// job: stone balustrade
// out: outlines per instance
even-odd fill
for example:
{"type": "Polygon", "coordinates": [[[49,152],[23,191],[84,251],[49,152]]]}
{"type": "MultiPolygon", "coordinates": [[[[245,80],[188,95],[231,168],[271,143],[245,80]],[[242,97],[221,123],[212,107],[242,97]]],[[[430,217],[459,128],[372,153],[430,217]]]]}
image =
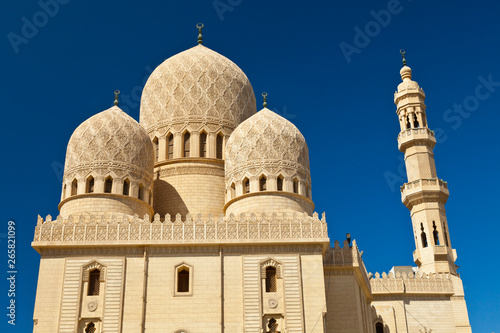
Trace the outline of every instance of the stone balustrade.
{"type": "Polygon", "coordinates": [[[372,293],[375,295],[380,294],[409,293],[416,294],[453,294],[454,292],[453,283],[449,274],[423,274],[419,275],[400,273],[396,273],[396,277],[392,272],[388,274],[384,272],[381,276],[378,272],[370,280],[372,293]]]}

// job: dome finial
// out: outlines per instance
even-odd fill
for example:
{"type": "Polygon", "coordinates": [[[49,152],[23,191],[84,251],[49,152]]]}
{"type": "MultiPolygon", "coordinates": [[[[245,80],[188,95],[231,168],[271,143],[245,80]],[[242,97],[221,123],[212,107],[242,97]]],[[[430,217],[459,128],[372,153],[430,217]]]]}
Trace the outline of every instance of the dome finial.
{"type": "Polygon", "coordinates": [[[198,36],[198,44],[202,44],[203,42],[202,30],[204,26],[204,24],[203,23],[199,23],[195,26],[198,28],[199,35],[198,36]]]}
{"type": "Polygon", "coordinates": [[[118,90],[116,90],[114,91],[115,97],[114,105],[117,106],[118,104],[118,96],[120,93],[120,91],[118,90]]]}
{"type": "Polygon", "coordinates": [[[267,108],[267,96],[268,96],[267,92],[263,92],[262,94],[263,98],[263,107],[266,108],[267,108]]]}
{"type": "Polygon", "coordinates": [[[408,65],[406,63],[405,55],[405,51],[404,49],[400,49],[400,52],[402,56],[402,60],[403,66],[404,66],[408,65]]]}

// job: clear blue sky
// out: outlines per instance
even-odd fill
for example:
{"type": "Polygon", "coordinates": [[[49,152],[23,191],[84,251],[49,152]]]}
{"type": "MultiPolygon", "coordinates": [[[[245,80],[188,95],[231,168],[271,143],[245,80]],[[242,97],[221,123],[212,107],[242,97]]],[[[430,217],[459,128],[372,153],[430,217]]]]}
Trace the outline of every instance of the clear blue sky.
{"type": "Polygon", "coordinates": [[[204,45],[230,58],[248,75],[260,102],[260,93],[267,90],[269,107],[295,123],[305,136],[310,150],[313,198],[318,212],[326,211],[331,239],[343,240],[349,231],[364,251],[364,260],[369,271],[387,271],[394,265],[411,265],[414,245],[409,212],[400,201],[399,187],[405,180],[401,154],[397,149],[398,123],[392,96],[400,80],[401,57],[398,50],[404,48],[415,79],[425,91],[429,127],[442,135],[435,149],[438,176],[448,182],[451,194],[446,207],[452,246],[457,249],[459,270],[463,279],[473,332],[500,332],[500,286],[497,280],[500,271],[494,258],[500,230],[498,212],[499,167],[498,128],[500,122],[499,3],[491,1],[466,1],[440,2],[426,0],[376,1],[293,1],[229,0],[209,1],[97,1],[59,0],[59,7],[44,6],[36,1],[3,1],[0,13],[0,52],[2,116],[1,173],[3,177],[0,247],[6,253],[6,222],[15,218],[17,225],[17,324],[15,328],[6,325],[6,255],[1,255],[0,310],[0,331],[27,332],[31,330],[39,256],[30,246],[37,215],[57,215],[66,145],[72,132],[82,121],[112,105],[115,88],[129,96],[129,102],[120,105],[137,120],[139,115],[138,98],[150,71],[167,58],[196,44],[196,23],[204,22],[204,45]],[[482,79],[490,82],[487,96],[475,97],[482,79]],[[453,105],[467,105],[460,114],[453,105]],[[356,37],[359,30],[368,33],[366,38],[356,37]]]}

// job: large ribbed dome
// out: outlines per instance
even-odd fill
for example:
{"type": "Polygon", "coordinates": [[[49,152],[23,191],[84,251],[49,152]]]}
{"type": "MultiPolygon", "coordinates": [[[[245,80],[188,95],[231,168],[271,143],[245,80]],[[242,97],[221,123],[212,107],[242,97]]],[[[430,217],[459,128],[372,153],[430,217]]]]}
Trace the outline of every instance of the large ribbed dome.
{"type": "Polygon", "coordinates": [[[179,131],[188,124],[195,125],[213,124],[226,129],[230,132],[240,123],[256,112],[255,96],[251,85],[247,77],[239,67],[227,58],[201,45],[192,48],[171,57],[158,66],[147,81],[142,94],[141,105],[140,121],[149,133],[157,130],[161,134],[172,127],[174,132],[179,131]]]}
{"type": "Polygon", "coordinates": [[[98,175],[104,175],[112,171],[118,177],[130,176],[131,180],[143,181],[145,186],[149,187],[152,182],[154,155],[152,144],[143,127],[119,108],[115,106],[93,116],[85,121],[75,130],[70,139],[67,148],[64,176],[65,181],[71,181],[75,178],[85,177],[92,172],[98,175]]]}
{"type": "Polygon", "coordinates": [[[226,184],[242,180],[245,175],[258,176],[263,172],[267,175],[290,177],[297,177],[310,185],[310,176],[308,150],[306,142],[302,134],[292,123],[268,109],[265,108],[239,125],[229,138],[226,147],[226,162],[225,166],[226,184]]]}

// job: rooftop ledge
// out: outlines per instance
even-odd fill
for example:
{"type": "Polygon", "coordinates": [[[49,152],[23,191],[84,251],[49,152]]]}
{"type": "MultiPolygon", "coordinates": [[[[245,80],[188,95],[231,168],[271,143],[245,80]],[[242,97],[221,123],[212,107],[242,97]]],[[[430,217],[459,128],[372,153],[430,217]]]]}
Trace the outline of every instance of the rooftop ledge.
{"type": "Polygon", "coordinates": [[[136,215],[132,217],[128,216],[80,216],[77,221],[70,216],[65,219],[60,216],[54,221],[49,215],[45,221],[39,216],[32,245],[35,249],[46,246],[77,246],[154,245],[209,244],[272,243],[323,243],[325,248],[329,243],[326,220],[324,214],[320,220],[316,212],[312,217],[305,214],[260,214],[242,215],[238,218],[231,214],[227,217],[212,218],[202,219],[200,214],[197,218],[192,218],[189,214],[183,222],[179,213],[172,222],[168,213],[164,222],[160,221],[160,216],[155,214],[153,222],[149,222],[149,215],[141,219],[136,215]]]}
{"type": "Polygon", "coordinates": [[[398,149],[403,152],[409,145],[414,142],[413,140],[420,141],[418,140],[424,141],[432,147],[436,144],[435,133],[427,127],[422,127],[420,128],[413,128],[401,131],[397,137],[398,143],[398,149]]]}

